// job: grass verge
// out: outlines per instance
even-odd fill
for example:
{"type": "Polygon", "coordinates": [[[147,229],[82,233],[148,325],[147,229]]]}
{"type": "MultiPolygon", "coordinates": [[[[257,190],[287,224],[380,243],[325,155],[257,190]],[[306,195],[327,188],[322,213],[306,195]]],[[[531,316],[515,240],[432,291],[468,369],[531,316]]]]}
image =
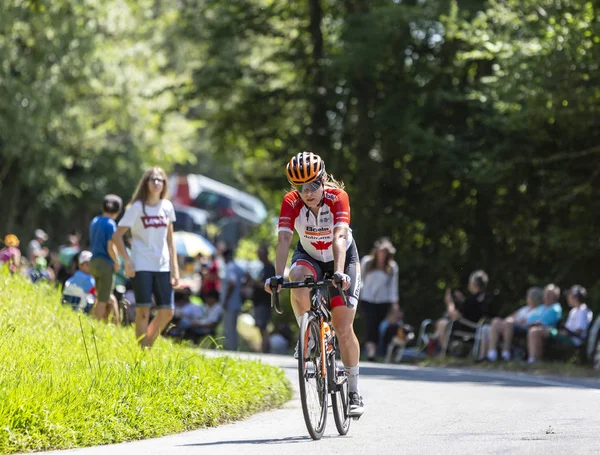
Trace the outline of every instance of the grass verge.
{"type": "Polygon", "coordinates": [[[0,453],[26,452],[91,446],[159,436],[218,424],[246,417],[252,413],[278,406],[291,398],[291,387],[281,370],[258,362],[237,360],[229,357],[206,357],[191,348],[160,338],[151,350],[140,350],[135,342],[134,330],[101,324],[60,305],[60,296],[57,290],[43,284],[33,285],[22,277],[8,277],[0,271],[0,453]]]}

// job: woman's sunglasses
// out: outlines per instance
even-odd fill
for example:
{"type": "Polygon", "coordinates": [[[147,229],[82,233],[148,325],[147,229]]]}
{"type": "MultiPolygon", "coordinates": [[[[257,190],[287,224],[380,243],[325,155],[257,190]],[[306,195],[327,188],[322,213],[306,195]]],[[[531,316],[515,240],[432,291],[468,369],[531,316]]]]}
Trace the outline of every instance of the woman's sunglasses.
{"type": "Polygon", "coordinates": [[[320,180],[318,180],[313,182],[301,185],[294,185],[295,188],[298,192],[302,193],[307,192],[311,192],[311,193],[316,191],[319,190],[323,182],[320,180]]]}
{"type": "Polygon", "coordinates": [[[148,180],[156,184],[163,183],[165,182],[165,179],[157,177],[153,178],[152,177],[148,179],[148,180]]]}

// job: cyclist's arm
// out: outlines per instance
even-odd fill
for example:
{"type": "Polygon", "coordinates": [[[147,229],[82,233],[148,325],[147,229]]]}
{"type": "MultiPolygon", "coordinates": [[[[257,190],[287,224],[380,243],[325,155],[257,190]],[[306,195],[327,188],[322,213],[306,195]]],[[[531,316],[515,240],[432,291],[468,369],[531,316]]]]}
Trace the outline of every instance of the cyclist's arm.
{"type": "Polygon", "coordinates": [[[289,251],[293,236],[293,233],[286,231],[280,231],[278,234],[278,241],[276,249],[275,266],[275,275],[283,276],[288,257],[289,251]]]}
{"type": "Polygon", "coordinates": [[[333,238],[333,244],[332,244],[334,263],[334,273],[339,272],[344,274],[345,266],[346,249],[347,243],[348,231],[348,227],[344,225],[340,225],[334,229],[333,238]]]}

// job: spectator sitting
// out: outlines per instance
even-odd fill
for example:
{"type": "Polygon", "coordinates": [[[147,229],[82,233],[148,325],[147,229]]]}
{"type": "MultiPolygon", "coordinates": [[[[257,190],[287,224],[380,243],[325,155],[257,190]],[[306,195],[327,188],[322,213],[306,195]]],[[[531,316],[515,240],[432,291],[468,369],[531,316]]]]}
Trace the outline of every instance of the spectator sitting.
{"type": "Polygon", "coordinates": [[[68,235],[66,244],[59,246],[57,259],[59,263],[57,274],[57,281],[64,284],[69,277],[77,270],[77,265],[73,259],[80,250],[80,244],[79,246],[80,234],[75,231],[68,235]]]}
{"type": "Polygon", "coordinates": [[[34,233],[34,239],[29,242],[28,249],[28,258],[31,263],[35,264],[38,257],[48,258],[49,251],[47,247],[42,246],[48,239],[46,232],[41,229],[36,229],[34,233]]]}
{"type": "Polygon", "coordinates": [[[553,284],[548,284],[544,289],[544,303],[531,312],[527,320],[528,332],[527,336],[528,354],[529,355],[528,362],[532,363],[536,361],[542,353],[543,347],[543,341],[548,335],[548,329],[556,328],[562,316],[562,307],[558,301],[560,294],[560,288],[553,284]]]}
{"type": "Polygon", "coordinates": [[[18,247],[19,247],[20,242],[17,236],[13,234],[9,234],[4,237],[4,241],[5,247],[0,252],[0,264],[7,264],[10,273],[16,272],[19,268],[21,264],[21,253],[18,247]]]}
{"type": "Polygon", "coordinates": [[[54,277],[54,273],[52,269],[48,267],[48,262],[46,258],[42,256],[38,256],[35,260],[31,265],[29,272],[30,279],[34,283],[41,280],[53,281],[54,277]]]}
{"type": "MultiPolygon", "coordinates": [[[[528,333],[529,363],[533,363],[542,357],[544,348],[544,339],[551,338],[564,345],[572,347],[578,347],[583,343],[587,330],[592,318],[592,314],[585,303],[587,292],[581,285],[575,285],[570,290],[568,294],[568,303],[571,308],[566,322],[564,328],[558,329],[553,326],[544,326],[538,325],[532,326],[528,333]]],[[[560,305],[556,303],[552,305],[560,305]]]]}
{"type": "Polygon", "coordinates": [[[390,361],[395,351],[395,361],[400,361],[406,345],[415,338],[414,329],[403,321],[404,314],[399,307],[392,306],[387,316],[381,323],[379,327],[380,351],[385,352],[385,359],[386,363],[390,361]]]}
{"type": "Polygon", "coordinates": [[[489,279],[487,274],[482,270],[477,270],[470,275],[468,285],[469,293],[466,297],[459,291],[452,292],[448,287],[444,299],[447,310],[446,316],[438,320],[436,324],[436,333],[438,342],[443,351],[446,351],[447,332],[446,331],[450,321],[456,321],[453,327],[462,330],[471,331],[471,328],[457,321],[462,318],[476,324],[482,318],[491,316],[491,302],[489,297],[486,292],[489,279]]]}
{"type": "Polygon", "coordinates": [[[209,335],[214,335],[216,327],[223,317],[223,308],[219,301],[219,291],[213,290],[205,294],[205,308],[189,303],[182,312],[180,327],[185,330],[184,338],[192,340],[194,343],[198,343],[202,337],[209,335]],[[202,313],[196,309],[192,309],[191,305],[201,309],[202,313]]]}
{"type": "Polygon", "coordinates": [[[184,330],[188,325],[186,321],[194,319],[198,319],[203,316],[205,311],[203,306],[194,303],[189,300],[192,293],[189,286],[184,285],[174,289],[174,315],[171,322],[173,325],[167,332],[168,335],[178,338],[183,338],[184,330]]]}
{"type": "Polygon", "coordinates": [[[78,269],[73,276],[66,280],[65,286],[63,290],[63,303],[71,305],[74,310],[89,313],[94,304],[96,291],[95,284],[95,279],[89,274],[89,267],[92,256],[90,251],[84,250],[78,254],[77,260],[78,262],[78,269]]]}
{"type": "Polygon", "coordinates": [[[526,304],[504,319],[498,318],[494,318],[492,321],[489,334],[489,349],[486,350],[486,343],[482,339],[482,347],[481,351],[482,355],[486,355],[487,360],[493,361],[497,360],[498,355],[497,348],[498,341],[501,337],[503,341],[502,357],[505,361],[509,361],[511,357],[511,347],[514,334],[526,336],[528,331],[527,322],[529,315],[538,307],[544,303],[543,290],[539,287],[532,287],[528,289],[526,296],[526,304]]]}

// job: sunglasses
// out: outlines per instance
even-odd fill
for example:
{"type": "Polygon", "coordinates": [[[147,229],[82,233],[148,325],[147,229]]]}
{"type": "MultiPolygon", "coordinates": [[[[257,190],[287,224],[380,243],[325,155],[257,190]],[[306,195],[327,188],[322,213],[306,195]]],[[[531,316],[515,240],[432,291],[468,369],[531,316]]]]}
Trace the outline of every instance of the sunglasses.
{"type": "Polygon", "coordinates": [[[294,185],[295,189],[299,192],[301,193],[310,192],[314,192],[320,189],[322,183],[321,179],[313,182],[302,185],[294,185]]]}
{"type": "Polygon", "coordinates": [[[156,184],[160,183],[164,183],[165,181],[165,179],[157,177],[153,178],[149,178],[149,181],[154,182],[156,184]]]}

